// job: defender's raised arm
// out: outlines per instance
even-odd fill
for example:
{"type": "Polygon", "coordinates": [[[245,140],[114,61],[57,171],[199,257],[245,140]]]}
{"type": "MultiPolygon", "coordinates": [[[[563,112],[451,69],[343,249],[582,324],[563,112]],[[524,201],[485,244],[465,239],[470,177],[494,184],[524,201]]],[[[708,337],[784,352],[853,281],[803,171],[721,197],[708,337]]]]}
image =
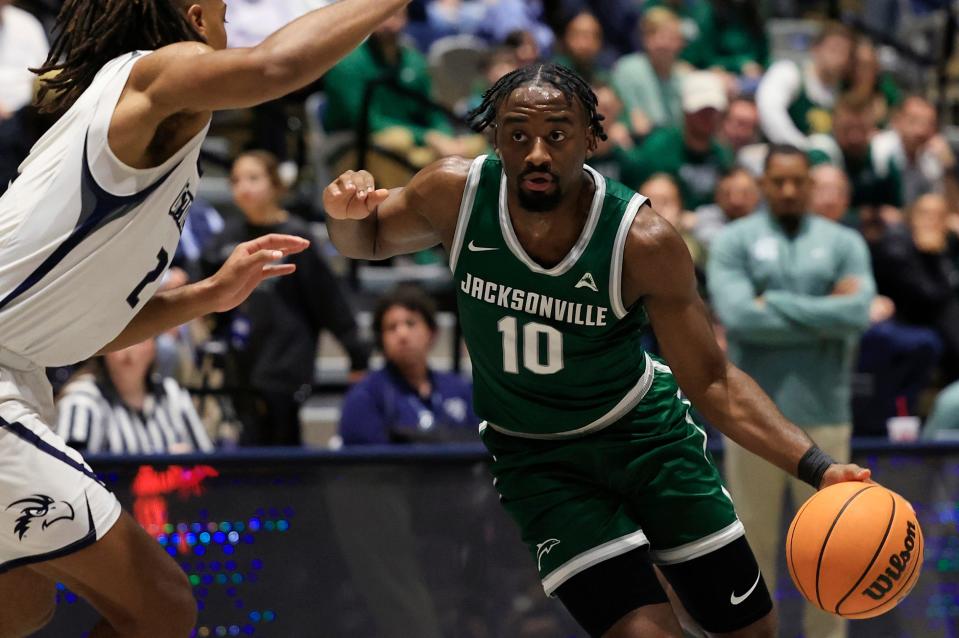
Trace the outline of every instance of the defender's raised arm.
{"type": "Polygon", "coordinates": [[[178,112],[198,112],[247,107],[272,100],[298,89],[316,80],[371,33],[380,23],[407,4],[409,0],[342,0],[329,6],[310,12],[277,31],[256,47],[221,50],[209,35],[207,44],[184,42],[166,47],[140,63],[131,78],[133,88],[143,93],[150,105],[151,114],[159,120],[178,112]]]}

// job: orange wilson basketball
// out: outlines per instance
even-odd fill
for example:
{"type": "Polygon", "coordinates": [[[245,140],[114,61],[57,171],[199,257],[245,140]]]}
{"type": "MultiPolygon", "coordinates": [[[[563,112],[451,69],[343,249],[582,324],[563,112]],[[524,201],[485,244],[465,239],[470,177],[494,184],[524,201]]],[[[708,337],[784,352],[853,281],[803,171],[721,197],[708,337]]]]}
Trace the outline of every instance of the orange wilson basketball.
{"type": "Polygon", "coordinates": [[[805,598],[823,610],[848,618],[868,618],[880,615],[895,607],[909,592],[918,580],[923,560],[923,537],[913,507],[898,494],[879,485],[856,482],[847,482],[828,487],[816,493],[799,510],[788,531],[786,547],[787,566],[792,579],[805,598]]]}

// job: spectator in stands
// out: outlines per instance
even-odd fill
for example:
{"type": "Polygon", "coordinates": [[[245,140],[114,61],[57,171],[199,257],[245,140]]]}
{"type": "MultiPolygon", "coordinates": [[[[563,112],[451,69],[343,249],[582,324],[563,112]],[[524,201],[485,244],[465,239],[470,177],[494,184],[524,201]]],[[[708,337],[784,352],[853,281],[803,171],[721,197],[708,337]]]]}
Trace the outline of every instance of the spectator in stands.
{"type": "Polygon", "coordinates": [[[344,400],[339,431],[345,445],[475,440],[478,421],[472,407],[471,385],[457,374],[440,372],[430,368],[428,357],[435,340],[437,328],[434,303],[422,290],[411,286],[400,286],[379,300],[374,314],[373,327],[386,362],[385,368],[372,373],[352,388],[344,400]]]}
{"type": "MultiPolygon", "coordinates": [[[[364,43],[328,72],[324,79],[327,98],[327,108],[324,114],[324,126],[330,131],[355,130],[362,125],[363,102],[368,85],[383,80],[395,82],[398,89],[385,85],[379,87],[370,98],[368,123],[374,145],[401,156],[411,166],[402,166],[382,155],[376,155],[368,161],[368,169],[377,176],[377,183],[387,187],[406,183],[411,170],[424,166],[438,157],[453,155],[474,156],[485,148],[485,138],[476,135],[454,136],[452,126],[440,109],[429,106],[431,86],[425,58],[416,50],[403,44],[400,37],[407,23],[406,12],[401,11],[387,21],[364,43]],[[403,90],[421,96],[421,101],[399,91],[403,90]]],[[[355,156],[349,155],[340,161],[343,169],[357,165],[355,156]]]]}
{"type": "Polygon", "coordinates": [[[744,167],[758,180],[762,175],[764,162],[768,146],[761,139],[758,109],[755,102],[752,98],[741,95],[731,100],[719,132],[719,137],[722,143],[729,147],[734,153],[737,165],[744,167]]]}
{"type": "Polygon", "coordinates": [[[567,14],[584,9],[592,11],[601,24],[608,51],[616,57],[637,50],[641,44],[635,27],[638,22],[641,12],[641,3],[634,0],[562,0],[558,4],[557,12],[562,11],[567,14]]]}
{"type": "Polygon", "coordinates": [[[862,37],[857,43],[854,53],[854,62],[847,91],[863,100],[871,102],[874,110],[874,118],[880,128],[885,128],[893,109],[897,108],[902,101],[903,97],[902,92],[891,75],[881,71],[877,52],[875,46],[868,38],[862,37]]]}
{"type": "Polygon", "coordinates": [[[535,63],[540,60],[541,54],[541,50],[536,39],[531,32],[525,30],[517,29],[508,33],[503,42],[504,46],[508,47],[513,50],[516,60],[517,67],[527,66],[535,63]]]}
{"type": "Polygon", "coordinates": [[[477,32],[484,19],[486,7],[483,2],[478,2],[458,0],[434,0],[426,5],[427,22],[436,35],[472,34],[477,32]]]}
{"type": "Polygon", "coordinates": [[[679,232],[687,246],[694,263],[698,270],[703,264],[704,253],[701,246],[689,232],[694,215],[685,209],[679,186],[674,176],[664,173],[655,174],[639,185],[638,192],[648,197],[653,208],[679,232]]]}
{"type": "Polygon", "coordinates": [[[712,242],[728,223],[749,215],[755,211],[760,201],[760,191],[755,179],[749,171],[739,166],[731,170],[721,178],[717,187],[714,204],[708,204],[700,207],[695,211],[692,235],[707,252],[712,242]]]}
{"type": "MultiPolygon", "coordinates": [[[[804,428],[827,454],[838,460],[849,460],[851,431],[850,396],[853,359],[856,341],[868,325],[870,304],[875,291],[866,244],[857,233],[809,213],[810,177],[807,156],[796,147],[772,146],[767,158],[762,187],[768,209],[732,223],[713,242],[708,262],[707,281],[713,306],[727,333],[729,359],[756,380],[787,418],[804,428]]],[[[776,574],[780,552],[781,515],[785,490],[791,488],[794,510],[814,491],[808,485],[773,470],[754,455],[727,439],[725,463],[727,483],[763,574],[776,574]]],[[[845,620],[807,605],[804,612],[805,636],[845,636],[845,620]]]]}
{"type": "Polygon", "coordinates": [[[20,163],[26,158],[32,146],[52,123],[56,116],[26,107],[33,101],[36,87],[34,74],[29,71],[29,67],[40,67],[47,57],[48,45],[45,33],[39,21],[31,14],[10,4],[10,0],[0,0],[0,196],[4,193],[11,181],[16,177],[20,163]]]}
{"type": "Polygon", "coordinates": [[[289,0],[280,3],[257,0],[231,0],[229,6],[229,20],[225,23],[230,48],[243,48],[256,46],[270,35],[298,17],[325,4],[330,4],[332,0],[289,0]]]}
{"type": "Polygon", "coordinates": [[[817,135],[808,154],[812,164],[832,163],[845,171],[852,185],[852,206],[858,209],[862,231],[872,242],[877,238],[882,226],[897,223],[902,219],[900,209],[903,204],[902,183],[899,169],[891,156],[883,157],[874,152],[872,142],[875,131],[874,111],[871,102],[852,95],[845,95],[835,106],[833,136],[817,135]]]}
{"type": "MultiPolygon", "coordinates": [[[[20,165],[28,155],[31,148],[61,114],[42,112],[37,108],[21,108],[4,120],[0,116],[0,196],[5,192],[9,184],[18,174],[20,165]]],[[[2,48],[3,31],[0,26],[0,48],[2,48]]],[[[33,84],[35,90],[39,87],[39,80],[33,84]]]]}
{"type": "Polygon", "coordinates": [[[780,60],[773,64],[762,78],[756,96],[762,130],[770,142],[791,144],[803,149],[808,148],[807,136],[814,133],[829,133],[832,129],[832,111],[843,83],[849,74],[855,40],[852,31],[839,23],[827,23],[816,38],[811,51],[811,59],[803,65],[790,60],[780,60]]]}
{"type": "Polygon", "coordinates": [[[935,330],[943,344],[942,373],[947,382],[959,379],[959,263],[959,239],[949,230],[947,222],[949,211],[945,197],[935,194],[922,195],[910,208],[907,225],[890,229],[875,247],[873,253],[874,267],[879,291],[892,299],[895,304],[897,320],[906,324],[931,328],[935,330]]]}
{"type": "Polygon", "coordinates": [[[10,0],[0,0],[0,121],[6,120],[19,110],[32,102],[34,87],[34,76],[28,69],[42,66],[47,56],[49,47],[45,32],[40,22],[30,13],[12,5],[10,0]]]}
{"type": "Polygon", "coordinates": [[[683,21],[683,30],[687,44],[680,56],[696,68],[719,70],[754,81],[758,80],[769,62],[769,43],[764,24],[762,13],[757,3],[743,0],[687,0],[679,2],[671,0],[649,0],[645,7],[666,6],[677,12],[683,21]]]}
{"type": "Polygon", "coordinates": [[[860,341],[857,368],[857,380],[853,395],[853,410],[854,432],[856,436],[887,436],[887,421],[892,417],[916,415],[919,410],[920,394],[928,387],[942,355],[943,344],[936,331],[929,327],[906,323],[896,318],[896,306],[890,297],[876,296],[870,311],[871,326],[860,341]]]}
{"type": "Polygon", "coordinates": [[[914,202],[919,196],[929,193],[945,194],[954,210],[959,209],[959,186],[956,179],[956,157],[945,138],[939,133],[936,106],[921,96],[906,97],[893,115],[890,128],[875,135],[872,146],[876,156],[883,159],[892,157],[901,173],[904,202],[914,202]]]}
{"type": "MultiPolygon", "coordinates": [[[[351,378],[358,379],[367,367],[369,348],[359,335],[352,304],[315,243],[309,249],[287,258],[297,266],[295,274],[263,284],[238,308],[227,317],[223,331],[229,332],[231,352],[227,383],[239,389],[233,401],[244,428],[241,443],[249,445],[300,445],[299,409],[311,392],[319,334],[322,329],[330,330],[347,352],[351,363],[351,378]]],[[[281,233],[313,238],[308,226],[279,206],[284,192],[278,173],[276,158],[262,150],[241,154],[233,164],[231,179],[234,202],[243,213],[243,218],[228,219],[225,229],[208,251],[205,260],[210,271],[215,271],[237,244],[271,233],[281,233]]]]}
{"type": "Polygon", "coordinates": [[[505,42],[508,37],[517,31],[525,32],[533,38],[538,51],[549,51],[553,46],[555,37],[553,31],[542,22],[544,9],[542,0],[484,0],[486,5],[485,19],[480,29],[492,42],[505,42]]]}
{"type": "Polygon", "coordinates": [[[116,454],[171,454],[191,452],[212,452],[214,447],[195,409],[189,393],[169,377],[161,377],[153,375],[156,350],[154,338],[92,360],[64,387],[58,402],[58,434],[71,446],[81,451],[116,454]]]}
{"type": "Polygon", "coordinates": [[[862,390],[854,403],[856,434],[885,436],[887,419],[894,417],[918,414],[920,394],[928,385],[942,356],[944,376],[948,379],[957,378],[957,345],[959,341],[959,303],[956,296],[959,289],[959,272],[955,260],[959,252],[959,243],[946,227],[947,206],[942,195],[929,194],[920,197],[910,208],[907,226],[892,228],[874,248],[874,266],[879,291],[889,297],[888,313],[865,334],[860,344],[859,373],[864,382],[862,390]]]}
{"type": "Polygon", "coordinates": [[[685,60],[697,68],[706,68],[712,65],[708,62],[700,65],[707,56],[712,47],[708,46],[706,41],[712,34],[713,11],[709,0],[646,0],[643,6],[644,13],[657,8],[664,8],[669,10],[680,18],[684,45],[680,56],[685,60]]]}
{"type": "Polygon", "coordinates": [[[657,130],[644,141],[639,152],[641,162],[640,179],[644,179],[655,173],[662,172],[672,175],[679,182],[683,201],[688,209],[694,209],[714,201],[714,195],[720,176],[732,167],[734,162],[731,151],[718,140],[717,135],[722,115],[728,105],[722,78],[710,71],[696,71],[685,76],[682,86],[682,105],[684,113],[684,124],[682,128],[672,127],[657,130]]]}
{"type": "Polygon", "coordinates": [[[478,78],[472,93],[465,101],[463,113],[478,107],[482,102],[482,95],[487,90],[497,81],[505,75],[519,67],[515,49],[506,45],[488,50],[482,60],[480,66],[482,78],[478,78]]]}
{"type": "Polygon", "coordinates": [[[955,382],[943,389],[936,398],[933,408],[921,431],[921,440],[945,440],[954,441],[959,440],[959,382],[955,382]]]}
{"type": "Polygon", "coordinates": [[[563,26],[560,43],[562,48],[553,61],[557,64],[565,66],[575,71],[588,82],[605,82],[609,77],[608,66],[602,61],[603,45],[603,34],[602,27],[593,12],[584,9],[571,16],[563,26]]]}
{"type": "Polygon", "coordinates": [[[753,89],[770,62],[770,52],[769,39],[765,27],[765,17],[759,3],[748,0],[714,0],[712,4],[714,21],[712,29],[712,37],[713,49],[704,60],[708,67],[720,67],[731,73],[749,80],[753,89]]]}
{"type": "Polygon", "coordinates": [[[845,172],[838,167],[830,164],[822,164],[812,167],[811,176],[813,185],[810,203],[810,211],[832,221],[853,227],[857,227],[857,220],[855,211],[850,209],[851,199],[852,194],[849,179],[845,172]]]}
{"type": "Polygon", "coordinates": [[[730,101],[719,131],[719,139],[732,150],[733,154],[737,154],[744,148],[759,141],[759,121],[758,110],[754,101],[746,97],[738,97],[730,101]]]}
{"type": "Polygon", "coordinates": [[[632,132],[636,137],[644,137],[657,127],[681,127],[683,122],[681,98],[681,67],[676,63],[683,46],[683,38],[679,20],[676,15],[667,9],[661,7],[649,10],[643,16],[640,24],[645,53],[633,53],[620,58],[613,70],[612,81],[617,93],[625,104],[632,132]]]}
{"type": "Polygon", "coordinates": [[[606,140],[597,139],[596,146],[589,160],[589,164],[605,176],[624,183],[638,184],[636,180],[639,163],[636,146],[627,126],[621,120],[624,106],[610,85],[595,85],[593,90],[597,97],[597,112],[604,117],[603,121],[607,136],[606,140]]]}

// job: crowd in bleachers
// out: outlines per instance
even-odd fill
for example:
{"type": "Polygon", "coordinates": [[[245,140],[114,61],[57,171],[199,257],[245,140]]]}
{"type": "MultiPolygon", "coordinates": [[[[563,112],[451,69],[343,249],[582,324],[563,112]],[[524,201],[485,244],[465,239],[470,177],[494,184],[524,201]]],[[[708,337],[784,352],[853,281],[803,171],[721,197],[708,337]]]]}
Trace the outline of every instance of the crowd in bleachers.
{"type": "MultiPolygon", "coordinates": [[[[313,237],[312,249],[296,256],[297,274],[264,286],[234,312],[193,324],[116,356],[50,373],[61,396],[60,433],[72,444],[95,451],[144,452],[207,450],[213,445],[301,445],[304,413],[342,424],[320,436],[324,444],[453,440],[476,421],[464,383],[435,369],[463,363],[455,326],[441,320],[455,308],[449,275],[435,250],[378,266],[345,263],[325,239],[319,193],[329,179],[347,168],[365,167],[381,186],[401,186],[418,169],[443,156],[488,153],[489,140],[467,129],[462,119],[491,84],[514,68],[544,60],[572,67],[593,85],[608,136],[589,161],[599,172],[643,193],[684,237],[700,275],[703,294],[718,293],[712,254],[731,223],[765,211],[761,187],[769,144],[791,144],[807,156],[813,185],[808,211],[852,230],[867,246],[877,293],[868,297],[869,323],[850,340],[848,387],[856,435],[885,436],[891,417],[930,417],[919,435],[946,439],[959,422],[959,180],[941,79],[917,51],[938,62],[929,42],[946,39],[944,8],[934,1],[802,3],[781,0],[419,0],[389,21],[310,89],[251,110],[216,117],[205,150],[206,178],[190,214],[167,286],[209,275],[237,243],[273,231],[313,237]],[[408,289],[379,296],[408,279],[430,292],[441,313],[408,289]],[[898,12],[896,20],[876,22],[876,12],[898,12]],[[324,330],[335,336],[338,346],[319,336],[324,330]]],[[[42,64],[55,2],[18,2],[28,11],[0,0],[0,193],[49,121],[30,105],[36,81],[26,68],[42,64]]],[[[266,2],[231,0],[227,25],[232,46],[253,46],[282,24],[329,1],[266,2]]],[[[717,336],[724,340],[723,312],[717,312],[717,336]]]]}

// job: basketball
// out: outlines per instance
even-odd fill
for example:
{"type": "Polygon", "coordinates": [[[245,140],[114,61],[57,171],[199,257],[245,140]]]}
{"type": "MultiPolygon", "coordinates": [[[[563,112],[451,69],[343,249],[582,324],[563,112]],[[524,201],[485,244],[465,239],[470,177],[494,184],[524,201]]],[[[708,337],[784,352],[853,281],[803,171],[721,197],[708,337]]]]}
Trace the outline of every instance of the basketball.
{"type": "Polygon", "coordinates": [[[806,599],[823,610],[851,619],[869,618],[883,614],[897,605],[909,592],[918,580],[923,560],[923,535],[911,504],[898,494],[879,485],[846,481],[821,490],[804,503],[792,522],[787,535],[786,554],[788,569],[795,584],[806,599]]]}

